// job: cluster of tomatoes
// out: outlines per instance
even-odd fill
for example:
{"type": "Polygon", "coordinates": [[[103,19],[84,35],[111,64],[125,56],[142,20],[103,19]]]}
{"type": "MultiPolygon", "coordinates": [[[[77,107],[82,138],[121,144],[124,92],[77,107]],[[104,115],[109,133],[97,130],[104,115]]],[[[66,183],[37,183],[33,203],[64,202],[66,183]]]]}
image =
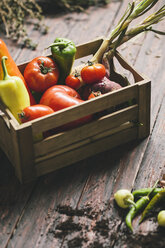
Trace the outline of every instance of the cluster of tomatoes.
{"type": "MultiPolygon", "coordinates": [[[[58,68],[58,66],[55,62],[51,57],[44,56],[40,56],[35,58],[30,62],[26,65],[24,72],[24,77],[27,84],[29,88],[35,95],[36,93],[40,95],[39,101],[35,104],[25,108],[21,114],[20,117],[22,123],[50,114],[54,112],[83,102],[84,100],[80,92],[82,91],[80,89],[83,81],[83,85],[88,86],[100,80],[105,76],[106,72],[105,67],[101,64],[95,64],[89,63],[88,65],[84,66],[79,75],[75,74],[75,75],[69,74],[64,82],[59,82],[60,74],[61,73],[58,68]]],[[[80,119],[73,123],[77,125],[80,123],[85,122],[91,120],[91,116],[87,116],[80,119]]],[[[91,95],[87,98],[90,99],[97,95],[91,95]]]]}

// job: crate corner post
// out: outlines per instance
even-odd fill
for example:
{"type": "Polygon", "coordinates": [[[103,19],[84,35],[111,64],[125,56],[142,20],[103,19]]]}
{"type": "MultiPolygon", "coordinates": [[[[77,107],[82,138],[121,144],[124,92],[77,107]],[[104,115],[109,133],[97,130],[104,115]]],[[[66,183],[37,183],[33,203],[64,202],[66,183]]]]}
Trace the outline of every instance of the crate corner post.
{"type": "Polygon", "coordinates": [[[33,139],[31,123],[23,127],[16,127],[14,122],[10,121],[11,129],[11,134],[13,149],[13,163],[15,168],[15,172],[17,177],[22,184],[27,183],[34,180],[36,177],[36,175],[34,163],[34,158],[33,139]]]}
{"type": "Polygon", "coordinates": [[[138,126],[139,124],[138,133],[138,139],[142,139],[147,137],[150,133],[150,125],[151,99],[151,81],[148,79],[144,79],[144,80],[138,83],[139,93],[138,101],[139,107],[139,115],[138,126]]]}

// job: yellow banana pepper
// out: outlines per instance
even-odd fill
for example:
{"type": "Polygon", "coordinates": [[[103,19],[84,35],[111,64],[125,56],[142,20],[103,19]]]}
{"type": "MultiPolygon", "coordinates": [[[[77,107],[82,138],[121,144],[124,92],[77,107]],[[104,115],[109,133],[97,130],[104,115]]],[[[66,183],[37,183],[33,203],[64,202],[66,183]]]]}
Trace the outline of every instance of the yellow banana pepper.
{"type": "Polygon", "coordinates": [[[3,56],[1,60],[2,67],[4,75],[4,76],[3,80],[0,80],[0,98],[2,101],[9,109],[18,122],[21,123],[19,118],[18,115],[18,114],[22,112],[22,111],[25,107],[30,106],[30,100],[28,92],[21,78],[20,78],[16,76],[10,76],[7,71],[5,61],[8,58],[5,56],[3,56]]]}

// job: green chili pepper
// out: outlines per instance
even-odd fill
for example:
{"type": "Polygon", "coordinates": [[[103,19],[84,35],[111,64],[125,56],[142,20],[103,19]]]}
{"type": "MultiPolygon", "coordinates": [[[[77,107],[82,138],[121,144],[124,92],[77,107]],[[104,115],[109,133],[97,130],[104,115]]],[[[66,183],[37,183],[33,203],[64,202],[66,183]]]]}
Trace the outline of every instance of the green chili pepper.
{"type": "Polygon", "coordinates": [[[133,232],[132,223],[133,218],[146,206],[149,201],[149,197],[148,196],[144,196],[140,198],[135,204],[136,205],[133,205],[127,215],[125,220],[126,224],[131,231],[133,232]]]}
{"type": "Polygon", "coordinates": [[[61,85],[63,83],[65,82],[65,78],[70,74],[73,63],[75,59],[76,47],[73,41],[70,40],[65,38],[57,38],[53,41],[55,42],[48,47],[51,47],[51,51],[53,58],[58,65],[60,70],[60,77],[59,81],[61,85]]]}
{"type": "MultiPolygon", "coordinates": [[[[132,192],[132,193],[134,197],[135,198],[147,195],[152,189],[153,188],[141,188],[143,189],[139,189],[132,192]]],[[[162,190],[162,188],[155,188],[152,193],[151,196],[152,197],[162,190]]]]}
{"type": "Polygon", "coordinates": [[[162,188],[164,189],[160,189],[162,190],[156,194],[151,200],[146,207],[143,212],[140,220],[140,223],[144,220],[150,211],[151,210],[165,197],[165,188],[162,188]]]}
{"type": "Polygon", "coordinates": [[[131,231],[133,232],[132,223],[133,218],[143,209],[145,208],[150,200],[150,196],[153,192],[154,191],[156,186],[158,182],[157,180],[155,184],[154,184],[153,188],[150,188],[150,190],[147,195],[144,196],[139,199],[135,204],[136,205],[133,205],[127,215],[125,220],[126,224],[131,231]]]}

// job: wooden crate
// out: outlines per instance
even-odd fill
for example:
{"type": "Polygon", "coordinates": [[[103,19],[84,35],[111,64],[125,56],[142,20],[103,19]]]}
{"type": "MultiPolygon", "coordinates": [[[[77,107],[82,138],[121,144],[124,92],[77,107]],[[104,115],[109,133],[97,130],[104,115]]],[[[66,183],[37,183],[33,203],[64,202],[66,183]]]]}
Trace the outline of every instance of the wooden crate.
{"type": "MultiPolygon", "coordinates": [[[[37,177],[53,171],[99,153],[130,141],[147,137],[150,131],[150,95],[151,89],[150,80],[144,76],[139,74],[131,65],[129,65],[121,55],[117,53],[116,58],[123,68],[131,72],[134,78],[135,83],[122,88],[122,89],[109,93],[76,106],[71,107],[57,112],[49,116],[46,116],[20,125],[13,116],[10,111],[1,104],[0,119],[0,144],[1,148],[6,154],[13,165],[17,176],[22,184],[35,179],[37,177]],[[38,134],[88,115],[97,113],[99,112],[105,113],[98,118],[89,123],[65,132],[56,134],[39,141],[34,141],[34,137],[38,134]],[[121,105],[122,107],[112,112],[104,111],[115,106],[121,105]],[[122,104],[126,102],[133,103],[129,105],[122,104]]],[[[90,54],[95,54],[104,39],[97,39],[97,40],[77,46],[77,50],[76,59],[81,58],[90,54]]],[[[23,73],[23,71],[27,63],[18,66],[23,73]]]]}

